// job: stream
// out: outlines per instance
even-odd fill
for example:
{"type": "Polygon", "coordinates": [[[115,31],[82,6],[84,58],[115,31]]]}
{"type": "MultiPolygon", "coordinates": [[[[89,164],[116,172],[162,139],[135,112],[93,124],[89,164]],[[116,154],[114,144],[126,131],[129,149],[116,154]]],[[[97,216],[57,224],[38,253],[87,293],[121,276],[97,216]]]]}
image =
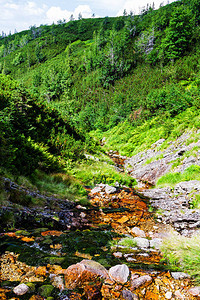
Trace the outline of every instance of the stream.
{"type": "MultiPolygon", "coordinates": [[[[162,239],[169,235],[170,230],[174,230],[170,226],[157,222],[154,212],[150,212],[148,199],[143,198],[133,189],[126,187],[110,187],[104,184],[99,184],[92,190],[88,189],[88,195],[90,202],[90,207],[85,207],[68,201],[55,198],[43,197],[46,202],[45,208],[37,209],[24,208],[23,211],[16,207],[2,207],[1,212],[10,223],[9,214],[15,217],[15,230],[10,231],[2,229],[0,236],[1,271],[0,276],[0,299],[54,300],[75,299],[126,299],[197,299],[189,294],[188,290],[193,285],[187,275],[172,269],[169,273],[168,267],[163,259],[159,249],[162,239]],[[128,279],[124,282],[99,279],[95,282],[83,281],[74,288],[70,289],[67,285],[68,278],[66,276],[69,267],[81,262],[83,260],[89,260],[97,262],[108,270],[117,265],[126,265],[130,271],[128,279]],[[29,291],[21,295],[17,294],[12,290],[21,283],[29,283],[29,291]]],[[[5,179],[7,189],[13,189],[20,190],[20,187],[5,179]]],[[[119,169],[123,170],[123,159],[118,159],[116,153],[114,161],[119,169]]],[[[23,190],[23,194],[29,191],[23,190]]],[[[40,197],[39,193],[34,197],[40,197]]]]}

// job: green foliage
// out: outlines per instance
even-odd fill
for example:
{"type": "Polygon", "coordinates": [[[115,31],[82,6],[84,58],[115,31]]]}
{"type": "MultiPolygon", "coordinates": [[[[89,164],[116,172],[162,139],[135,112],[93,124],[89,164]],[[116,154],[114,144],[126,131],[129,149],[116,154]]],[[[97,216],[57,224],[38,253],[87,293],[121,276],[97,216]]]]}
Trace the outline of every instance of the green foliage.
{"type": "Polygon", "coordinates": [[[194,21],[194,17],[192,11],[187,7],[183,5],[179,7],[178,7],[174,10],[172,14],[169,22],[169,26],[166,30],[165,33],[165,37],[162,42],[161,44],[161,48],[164,53],[160,54],[161,56],[164,54],[164,58],[174,60],[176,59],[183,55],[185,51],[189,49],[189,46],[193,35],[194,21]]]}
{"type": "MultiPolygon", "coordinates": [[[[39,167],[46,171],[59,171],[64,165],[63,159],[77,159],[83,155],[85,144],[85,137],[82,135],[65,120],[63,119],[55,109],[51,109],[46,105],[33,99],[25,89],[9,77],[2,75],[0,77],[0,113],[1,117],[0,122],[0,150],[1,166],[5,167],[21,174],[29,174],[39,167]]],[[[87,140],[89,144],[91,139],[87,140]]]]}
{"type": "Polygon", "coordinates": [[[70,200],[75,201],[73,200],[77,199],[82,201],[86,199],[87,194],[85,190],[82,186],[80,182],[81,181],[76,180],[74,177],[64,173],[47,174],[38,170],[36,170],[30,177],[30,181],[32,185],[33,185],[42,193],[46,193],[56,195],[59,197],[70,200]]]}

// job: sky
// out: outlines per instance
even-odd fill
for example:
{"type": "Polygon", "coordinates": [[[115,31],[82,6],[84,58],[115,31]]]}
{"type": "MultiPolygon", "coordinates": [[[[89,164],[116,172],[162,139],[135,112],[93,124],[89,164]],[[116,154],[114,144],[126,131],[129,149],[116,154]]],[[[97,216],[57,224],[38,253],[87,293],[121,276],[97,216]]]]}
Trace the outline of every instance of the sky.
{"type": "Polygon", "coordinates": [[[83,18],[90,18],[94,13],[96,17],[103,17],[108,16],[112,17],[122,15],[125,8],[128,13],[131,11],[136,14],[144,7],[148,4],[155,4],[155,8],[159,7],[161,3],[164,5],[173,2],[174,0],[125,0],[56,0],[0,0],[0,34],[3,32],[7,34],[10,32],[13,33],[28,29],[31,26],[39,26],[42,24],[48,24],[57,23],[58,20],[64,20],[69,21],[70,16],[73,14],[74,18],[77,19],[80,12],[83,18]]]}

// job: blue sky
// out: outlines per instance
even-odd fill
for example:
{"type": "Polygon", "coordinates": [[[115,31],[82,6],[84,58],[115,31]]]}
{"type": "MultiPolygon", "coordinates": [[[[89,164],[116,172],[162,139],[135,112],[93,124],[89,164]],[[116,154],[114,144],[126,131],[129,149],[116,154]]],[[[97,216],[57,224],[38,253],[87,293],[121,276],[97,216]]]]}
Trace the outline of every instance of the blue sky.
{"type": "Polygon", "coordinates": [[[42,24],[50,24],[64,18],[67,22],[72,13],[76,19],[80,12],[84,18],[92,17],[93,12],[96,17],[114,16],[121,15],[125,8],[129,13],[131,9],[134,13],[138,13],[145,5],[154,3],[157,9],[161,3],[166,4],[174,0],[157,0],[151,1],[143,0],[137,1],[139,0],[75,0],[71,1],[67,0],[19,0],[0,0],[0,33],[3,31],[7,33],[15,31],[13,30],[21,31],[27,29],[31,26],[34,25],[38,26],[42,24]]]}

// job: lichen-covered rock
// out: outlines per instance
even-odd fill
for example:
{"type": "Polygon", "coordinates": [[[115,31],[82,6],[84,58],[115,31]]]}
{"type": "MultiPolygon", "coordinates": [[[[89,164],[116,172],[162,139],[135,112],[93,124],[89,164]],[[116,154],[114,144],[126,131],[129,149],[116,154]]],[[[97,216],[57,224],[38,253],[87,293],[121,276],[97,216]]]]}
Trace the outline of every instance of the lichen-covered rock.
{"type": "Polygon", "coordinates": [[[15,294],[21,296],[19,295],[23,295],[26,294],[29,290],[29,288],[26,284],[22,283],[23,284],[20,284],[13,289],[13,291],[15,294]]]}
{"type": "Polygon", "coordinates": [[[121,265],[117,265],[113,267],[112,266],[109,270],[109,275],[112,280],[116,280],[115,281],[123,284],[127,282],[129,274],[129,267],[128,269],[127,265],[123,264],[121,265]]]}

